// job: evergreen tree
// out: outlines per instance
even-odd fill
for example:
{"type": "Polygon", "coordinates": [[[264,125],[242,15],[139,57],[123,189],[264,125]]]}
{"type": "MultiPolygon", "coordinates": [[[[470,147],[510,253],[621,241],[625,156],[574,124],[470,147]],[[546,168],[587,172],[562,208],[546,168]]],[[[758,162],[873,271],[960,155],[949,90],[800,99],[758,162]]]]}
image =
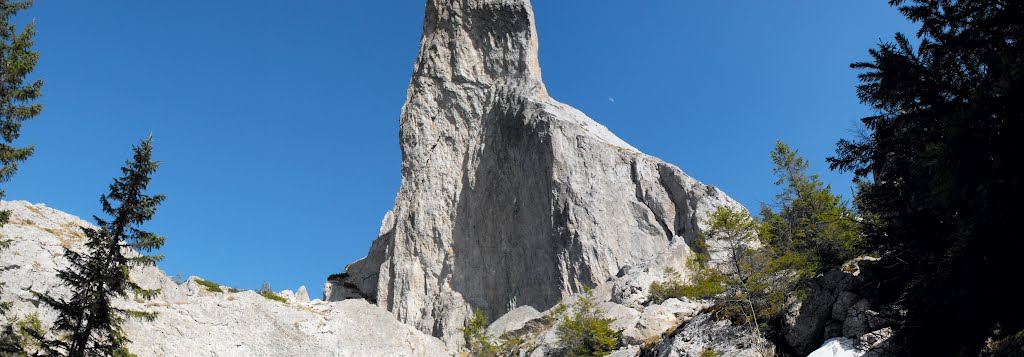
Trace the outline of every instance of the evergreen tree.
{"type": "MultiPolygon", "coordinates": [[[[16,1],[0,0],[0,138],[0,184],[8,181],[17,172],[18,164],[27,159],[33,152],[33,146],[20,147],[14,146],[13,142],[19,137],[22,123],[38,115],[42,109],[41,103],[33,103],[41,94],[42,80],[36,80],[26,84],[26,76],[34,70],[39,54],[33,50],[34,23],[29,23],[19,32],[12,20],[18,12],[31,6],[32,1],[16,1]]],[[[0,352],[13,352],[20,350],[13,335],[14,328],[5,319],[11,303],[0,301],[0,338],[0,352]]],[[[0,211],[0,228],[9,221],[11,211],[0,211]]],[[[0,250],[7,248],[11,242],[0,236],[0,250]]],[[[4,198],[5,190],[0,186],[0,199],[4,198]]],[[[0,281],[0,294],[5,284],[0,281]]]]}
{"type": "Polygon", "coordinates": [[[560,352],[563,355],[576,357],[581,356],[601,356],[609,354],[617,348],[623,331],[612,329],[611,324],[613,319],[607,318],[597,307],[598,303],[594,298],[592,290],[588,287],[584,287],[583,293],[578,295],[572,307],[562,311],[564,315],[556,327],[556,332],[559,338],[560,352]]]}
{"type": "Polygon", "coordinates": [[[467,346],[469,356],[480,357],[497,356],[499,347],[495,345],[487,331],[488,322],[486,317],[482,310],[478,308],[474,310],[473,316],[466,322],[466,326],[460,329],[463,333],[467,346]]]}
{"type": "Polygon", "coordinates": [[[860,211],[869,215],[865,237],[871,248],[891,258],[897,273],[889,283],[891,303],[907,313],[894,338],[905,348],[904,355],[978,355],[989,337],[997,341],[1024,329],[1024,306],[1013,289],[1024,241],[1011,232],[1019,231],[1015,221],[1024,215],[1021,203],[1024,121],[1024,0],[889,0],[906,17],[920,25],[917,50],[904,34],[896,34],[894,43],[883,43],[870,51],[871,61],[851,64],[854,69],[862,70],[857,96],[876,113],[862,119],[865,131],[861,137],[839,141],[836,156],[830,159],[833,168],[854,172],[864,184],[857,198],[860,211]]]}
{"type": "Polygon", "coordinates": [[[108,194],[101,196],[102,211],[111,219],[95,218],[97,229],[82,228],[87,238],[86,251],[81,254],[65,248],[65,255],[70,264],[69,268],[59,271],[58,276],[72,292],[70,298],[63,299],[37,294],[41,301],[55,309],[59,314],[54,326],[54,335],[67,335],[67,340],[43,340],[43,347],[51,354],[75,356],[129,356],[126,347],[128,340],[120,326],[126,317],[152,319],[156,313],[122,309],[111,306],[114,298],[126,298],[130,294],[148,299],[160,291],[143,289],[130,279],[130,268],[154,265],[163,256],[147,254],[163,245],[165,237],[140,229],[140,225],[152,218],[158,205],[166,198],[162,195],[148,195],[144,193],[159,163],[151,160],[152,138],[148,138],[133,148],[134,156],[122,169],[123,177],[114,180],[108,194]]]}
{"type": "Polygon", "coordinates": [[[801,280],[811,275],[804,258],[789,251],[768,248],[769,242],[758,234],[762,225],[745,211],[720,206],[706,221],[708,228],[698,241],[700,250],[696,256],[693,282],[683,290],[685,296],[700,299],[711,299],[715,302],[723,316],[739,323],[749,324],[766,335],[771,332],[770,323],[777,321],[790,302],[787,295],[796,289],[801,280]]]}
{"type": "Polygon", "coordinates": [[[809,264],[808,268],[819,272],[836,269],[846,261],[855,257],[859,252],[861,236],[854,211],[839,197],[831,192],[831,186],[823,183],[817,174],[807,175],[808,162],[782,141],[778,141],[771,155],[774,165],[773,171],[777,178],[776,185],[781,186],[782,190],[776,197],[778,206],[777,212],[767,205],[762,205],[761,212],[763,222],[762,239],[767,240],[767,248],[779,251],[783,254],[799,254],[809,264]]]}
{"type": "MultiPolygon", "coordinates": [[[[23,122],[33,118],[41,112],[42,104],[32,102],[41,96],[42,79],[26,83],[26,77],[33,71],[39,56],[38,52],[33,50],[35,30],[34,23],[29,23],[19,32],[12,20],[20,10],[26,9],[32,5],[32,1],[16,1],[0,0],[0,138],[0,165],[0,183],[6,182],[17,172],[18,164],[27,159],[33,152],[33,146],[17,147],[12,144],[19,136],[23,122]]],[[[0,217],[0,227],[8,221],[10,212],[1,212],[0,217]]],[[[4,197],[5,191],[0,188],[0,198],[4,197]]]]}

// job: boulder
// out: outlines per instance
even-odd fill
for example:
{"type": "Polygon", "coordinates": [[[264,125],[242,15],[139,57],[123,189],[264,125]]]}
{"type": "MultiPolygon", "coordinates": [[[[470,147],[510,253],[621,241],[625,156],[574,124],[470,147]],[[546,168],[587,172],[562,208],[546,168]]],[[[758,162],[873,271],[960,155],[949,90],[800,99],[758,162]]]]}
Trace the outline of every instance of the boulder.
{"type": "Polygon", "coordinates": [[[659,279],[654,275],[644,270],[638,269],[628,269],[621,276],[614,280],[611,298],[612,302],[633,307],[641,307],[648,301],[650,293],[650,285],[659,279]]]}
{"type": "Polygon", "coordinates": [[[295,302],[299,304],[306,304],[310,303],[310,300],[308,292],[305,286],[300,286],[297,291],[295,295],[295,302]]]}
{"type": "Polygon", "coordinates": [[[641,317],[641,312],[623,305],[610,302],[605,302],[598,304],[598,310],[607,318],[612,319],[611,328],[615,330],[623,330],[634,327],[636,326],[641,317]]]}
{"type": "Polygon", "coordinates": [[[711,314],[706,313],[698,315],[669,337],[658,343],[643,355],[645,356],[676,357],[701,356],[705,350],[710,350],[721,356],[742,357],[759,357],[774,354],[774,347],[770,342],[762,338],[748,327],[744,326],[736,326],[726,320],[715,320],[711,314]]]}
{"type": "Polygon", "coordinates": [[[870,306],[870,302],[866,299],[861,299],[850,308],[846,318],[843,323],[843,335],[846,337],[850,337],[855,338],[863,335],[871,331],[870,325],[868,319],[870,306]]]}
{"type": "Polygon", "coordinates": [[[788,345],[795,349],[799,354],[806,354],[818,347],[823,339],[825,328],[831,319],[835,296],[829,291],[818,288],[808,289],[806,298],[793,304],[787,312],[784,321],[785,329],[784,338],[788,345]]]}
{"type": "Polygon", "coordinates": [[[832,307],[831,314],[831,318],[835,320],[845,320],[849,310],[860,298],[857,294],[847,291],[840,291],[832,307]]]}
{"type": "Polygon", "coordinates": [[[507,332],[511,332],[519,330],[525,327],[528,322],[542,318],[544,316],[531,306],[521,306],[512,310],[498,318],[488,326],[487,331],[490,336],[498,337],[507,332]]]}
{"type": "Polygon", "coordinates": [[[665,301],[661,304],[646,307],[637,322],[635,327],[627,328],[623,331],[623,341],[628,344],[633,345],[649,344],[658,340],[663,336],[673,331],[684,322],[692,318],[708,304],[698,302],[684,301],[672,298],[665,301]]]}

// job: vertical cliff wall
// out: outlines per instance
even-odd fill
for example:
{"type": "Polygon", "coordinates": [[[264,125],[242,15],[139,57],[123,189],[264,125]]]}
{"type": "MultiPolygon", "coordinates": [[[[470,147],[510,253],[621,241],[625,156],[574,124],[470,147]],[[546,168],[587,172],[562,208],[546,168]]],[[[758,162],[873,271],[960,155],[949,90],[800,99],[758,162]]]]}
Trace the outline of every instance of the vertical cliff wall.
{"type": "Polygon", "coordinates": [[[458,332],[472,308],[482,308],[492,320],[504,313],[510,301],[544,310],[585,286],[603,282],[627,265],[635,267],[677,262],[686,255],[704,217],[719,206],[740,206],[716,188],[696,181],[671,164],[643,154],[576,109],[550,98],[543,83],[538,58],[538,39],[532,7],[528,0],[428,0],[419,54],[400,119],[400,143],[403,155],[402,183],[393,209],[385,215],[380,232],[366,257],[348,265],[345,272],[329,278],[324,294],[332,300],[360,297],[376,302],[405,322],[454,344],[462,337],[458,332]]]}

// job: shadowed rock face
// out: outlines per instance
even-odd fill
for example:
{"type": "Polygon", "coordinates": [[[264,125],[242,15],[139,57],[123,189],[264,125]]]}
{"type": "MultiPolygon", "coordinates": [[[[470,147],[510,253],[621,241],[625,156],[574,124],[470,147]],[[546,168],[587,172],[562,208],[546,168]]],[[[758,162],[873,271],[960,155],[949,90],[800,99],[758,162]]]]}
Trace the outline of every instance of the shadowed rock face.
{"type": "Polygon", "coordinates": [[[566,296],[615,275],[623,266],[642,267],[673,265],[680,270],[702,219],[718,206],[741,206],[716,188],[699,183],[672,165],[643,154],[582,113],[549,97],[542,81],[537,54],[538,42],[532,6],[528,0],[429,0],[420,50],[400,120],[400,142],[403,155],[402,182],[393,210],[385,214],[380,233],[366,257],[348,265],[344,274],[333,275],[325,287],[325,298],[332,300],[364,297],[388,309],[400,319],[457,346],[462,337],[458,332],[472,308],[482,308],[492,320],[506,312],[510,301],[544,311],[566,296]]]}

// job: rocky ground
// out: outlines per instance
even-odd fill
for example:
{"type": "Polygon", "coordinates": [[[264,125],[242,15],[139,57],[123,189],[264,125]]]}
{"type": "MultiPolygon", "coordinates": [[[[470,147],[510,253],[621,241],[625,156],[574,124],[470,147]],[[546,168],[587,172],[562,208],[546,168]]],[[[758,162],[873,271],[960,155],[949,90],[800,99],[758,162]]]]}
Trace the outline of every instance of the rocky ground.
{"type": "MultiPolygon", "coordinates": [[[[129,320],[125,326],[132,343],[131,350],[142,356],[438,356],[453,354],[440,341],[396,320],[391,313],[364,300],[349,300],[338,302],[310,301],[303,287],[297,293],[281,292],[288,302],[270,300],[252,291],[236,291],[228,286],[219,287],[224,292],[212,292],[194,276],[179,284],[155,267],[133,271],[132,278],[145,287],[159,287],[163,292],[152,301],[118,301],[121,306],[160,313],[153,322],[129,320]]],[[[12,210],[11,222],[0,230],[3,237],[12,240],[12,246],[0,253],[0,281],[7,283],[2,300],[15,303],[9,317],[22,318],[37,311],[47,329],[56,317],[52,310],[41,306],[30,291],[59,295],[67,293],[56,276],[57,270],[66,267],[63,248],[82,249],[84,237],[78,227],[91,225],[82,219],[42,205],[19,201],[2,201],[0,210],[12,210]]]]}
{"type": "MultiPolygon", "coordinates": [[[[240,291],[228,286],[219,286],[220,292],[213,291],[197,276],[178,283],[155,267],[133,271],[133,279],[144,286],[162,288],[161,294],[151,301],[133,300],[117,302],[123,307],[159,312],[158,318],[151,322],[129,320],[125,327],[132,341],[131,350],[143,356],[219,355],[224,356],[381,356],[390,355],[433,356],[454,355],[441,341],[398,321],[391,313],[362,299],[350,299],[338,302],[310,300],[304,289],[279,292],[286,302],[273,301],[253,291],[240,291]]],[[[622,340],[624,346],[615,356],[684,356],[710,348],[739,356],[760,356],[750,347],[764,342],[751,336],[746,329],[711,320],[700,312],[707,306],[706,302],[670,299],[658,304],[648,304],[646,298],[649,282],[662,277],[639,268],[626,271],[593,290],[601,311],[614,320],[613,327],[624,330],[622,340]]],[[[0,233],[12,241],[11,247],[0,254],[0,279],[7,283],[3,300],[15,302],[10,317],[19,319],[37,311],[46,328],[55,320],[55,313],[38,302],[30,292],[66,294],[55,273],[67,264],[63,256],[64,247],[80,250],[85,239],[76,227],[92,225],[82,219],[42,205],[20,201],[0,202],[0,209],[12,210],[12,220],[0,233]]],[[[549,312],[542,313],[529,306],[517,306],[494,321],[488,329],[494,337],[505,333],[528,336],[522,355],[539,356],[557,353],[558,340],[552,323],[544,321],[549,312]]],[[[571,296],[562,301],[570,305],[576,298],[571,296]]]]}

